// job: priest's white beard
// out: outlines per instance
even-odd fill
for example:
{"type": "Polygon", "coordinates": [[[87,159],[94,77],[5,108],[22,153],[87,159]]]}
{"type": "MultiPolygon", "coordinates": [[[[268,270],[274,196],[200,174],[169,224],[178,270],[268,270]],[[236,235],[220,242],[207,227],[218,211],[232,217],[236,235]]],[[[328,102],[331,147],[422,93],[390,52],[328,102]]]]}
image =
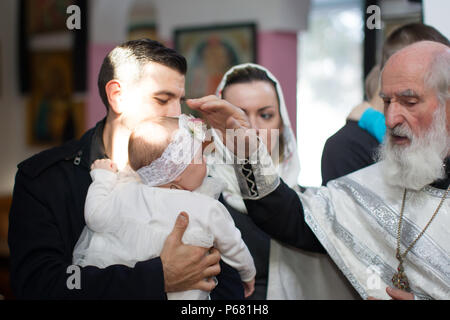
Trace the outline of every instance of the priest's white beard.
{"type": "Polygon", "coordinates": [[[409,126],[405,123],[392,129],[387,129],[385,141],[381,146],[379,150],[379,159],[383,161],[383,168],[382,172],[387,184],[396,187],[419,190],[436,180],[444,178],[445,174],[443,163],[450,149],[450,139],[446,127],[446,118],[445,107],[440,106],[434,114],[431,126],[427,133],[421,137],[415,137],[409,126]],[[406,146],[394,145],[390,138],[391,134],[408,137],[412,143],[406,146]]]}

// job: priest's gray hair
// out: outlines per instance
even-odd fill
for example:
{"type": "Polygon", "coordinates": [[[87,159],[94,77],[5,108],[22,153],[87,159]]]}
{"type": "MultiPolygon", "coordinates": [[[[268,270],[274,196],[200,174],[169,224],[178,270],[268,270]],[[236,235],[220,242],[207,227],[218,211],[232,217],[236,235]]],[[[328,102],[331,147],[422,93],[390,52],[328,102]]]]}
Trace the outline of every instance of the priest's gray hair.
{"type": "Polygon", "coordinates": [[[439,103],[440,107],[445,107],[447,101],[450,97],[449,86],[450,88],[450,50],[448,47],[447,49],[437,53],[434,57],[430,64],[429,69],[427,73],[424,78],[425,84],[428,88],[436,89],[437,96],[439,103]]]}

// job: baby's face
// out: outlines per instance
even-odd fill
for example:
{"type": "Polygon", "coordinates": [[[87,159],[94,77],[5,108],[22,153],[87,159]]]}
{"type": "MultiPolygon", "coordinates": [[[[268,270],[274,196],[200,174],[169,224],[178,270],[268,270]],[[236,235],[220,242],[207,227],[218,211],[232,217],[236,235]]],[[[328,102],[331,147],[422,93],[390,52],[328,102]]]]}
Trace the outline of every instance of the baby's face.
{"type": "Polygon", "coordinates": [[[183,187],[183,189],[187,190],[192,191],[198,188],[202,183],[206,175],[207,171],[206,161],[204,156],[203,156],[201,148],[197,153],[192,161],[179,177],[179,185],[183,187]]]}

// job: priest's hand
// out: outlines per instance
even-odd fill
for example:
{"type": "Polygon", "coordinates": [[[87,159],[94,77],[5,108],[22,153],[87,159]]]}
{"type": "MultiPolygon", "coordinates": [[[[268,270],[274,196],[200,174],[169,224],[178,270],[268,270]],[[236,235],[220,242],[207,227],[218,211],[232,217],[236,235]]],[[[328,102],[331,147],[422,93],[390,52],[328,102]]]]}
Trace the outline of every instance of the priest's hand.
{"type": "Polygon", "coordinates": [[[255,151],[258,147],[257,131],[251,128],[250,122],[244,111],[228,102],[214,95],[210,95],[197,99],[188,99],[186,102],[189,107],[200,112],[210,126],[216,130],[220,136],[224,145],[228,147],[235,155],[247,157],[255,151]]]}
{"type": "Polygon", "coordinates": [[[388,287],[387,286],[386,291],[388,294],[392,299],[393,300],[414,300],[414,296],[412,293],[402,290],[394,288],[388,287]]]}
{"type": "MultiPolygon", "coordinates": [[[[413,294],[406,291],[394,288],[388,287],[386,289],[387,294],[393,299],[391,300],[414,300],[414,296],[413,294]]],[[[368,300],[380,300],[372,297],[368,297],[368,300]]]]}
{"type": "Polygon", "coordinates": [[[200,112],[211,127],[221,131],[222,135],[225,135],[226,129],[241,129],[250,128],[250,123],[248,118],[244,111],[225,100],[214,95],[211,95],[196,99],[190,99],[186,100],[187,105],[192,109],[200,112]]]}
{"type": "Polygon", "coordinates": [[[186,290],[197,289],[205,291],[210,291],[215,288],[216,283],[212,277],[218,275],[220,272],[219,260],[220,262],[220,252],[216,249],[210,249],[182,244],[181,240],[189,222],[187,213],[181,212],[176,221],[174,228],[165,241],[160,257],[162,263],[164,276],[165,292],[184,291],[186,290]],[[206,255],[209,250],[210,254],[206,255]]]}

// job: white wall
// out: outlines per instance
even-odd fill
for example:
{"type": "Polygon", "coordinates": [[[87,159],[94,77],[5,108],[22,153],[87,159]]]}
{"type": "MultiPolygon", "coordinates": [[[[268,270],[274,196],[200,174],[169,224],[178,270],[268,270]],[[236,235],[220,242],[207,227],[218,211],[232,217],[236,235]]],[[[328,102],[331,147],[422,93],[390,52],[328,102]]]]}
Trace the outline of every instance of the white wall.
{"type": "Polygon", "coordinates": [[[215,24],[239,22],[256,21],[260,30],[264,31],[268,30],[273,31],[299,31],[306,28],[310,2],[309,0],[226,0],[186,0],[182,1],[172,0],[154,0],[158,16],[158,25],[162,39],[166,39],[171,37],[173,29],[182,26],[215,24]]]}
{"type": "Polygon", "coordinates": [[[89,41],[98,44],[104,43],[108,44],[115,43],[120,43],[126,40],[126,29],[128,22],[128,14],[134,1],[135,0],[89,0],[89,11],[88,15],[89,19],[89,41]]]}
{"type": "Polygon", "coordinates": [[[421,4],[408,1],[408,0],[384,0],[380,3],[382,14],[384,19],[392,17],[406,16],[420,14],[421,8],[421,4]]]}
{"type": "Polygon", "coordinates": [[[310,0],[216,0],[94,0],[90,0],[90,28],[91,41],[95,43],[120,43],[126,39],[125,31],[128,21],[128,13],[134,4],[153,4],[156,11],[158,28],[161,38],[166,40],[171,39],[173,30],[178,27],[182,27],[240,22],[256,21],[260,31],[299,31],[305,29],[307,25],[307,17],[309,10],[310,0]]]}
{"type": "Polygon", "coordinates": [[[450,21],[449,17],[450,11],[450,1],[446,0],[447,1],[437,0],[423,0],[424,23],[432,26],[439,30],[443,34],[448,38],[450,38],[450,21]]]}

